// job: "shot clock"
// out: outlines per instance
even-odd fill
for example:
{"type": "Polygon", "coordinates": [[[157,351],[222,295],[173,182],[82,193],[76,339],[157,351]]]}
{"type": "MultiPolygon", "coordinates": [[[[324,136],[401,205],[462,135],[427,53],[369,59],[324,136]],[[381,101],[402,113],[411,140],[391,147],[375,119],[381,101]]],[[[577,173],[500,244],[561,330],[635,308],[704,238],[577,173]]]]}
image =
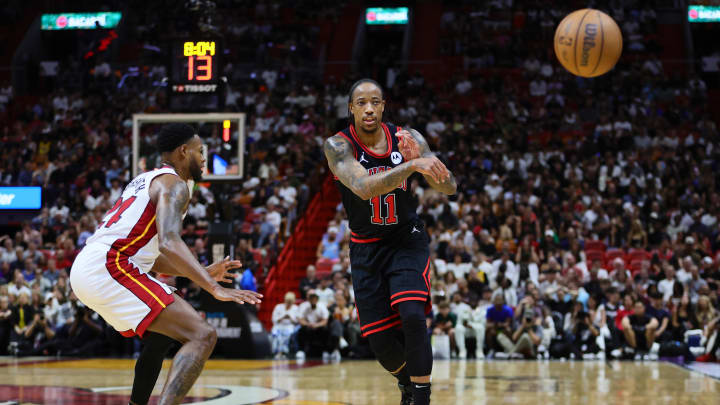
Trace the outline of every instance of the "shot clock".
{"type": "Polygon", "coordinates": [[[176,110],[199,110],[218,108],[221,101],[220,92],[221,83],[219,75],[222,70],[221,57],[223,50],[222,43],[218,39],[185,38],[171,42],[171,59],[169,88],[171,97],[171,107],[176,110]]]}

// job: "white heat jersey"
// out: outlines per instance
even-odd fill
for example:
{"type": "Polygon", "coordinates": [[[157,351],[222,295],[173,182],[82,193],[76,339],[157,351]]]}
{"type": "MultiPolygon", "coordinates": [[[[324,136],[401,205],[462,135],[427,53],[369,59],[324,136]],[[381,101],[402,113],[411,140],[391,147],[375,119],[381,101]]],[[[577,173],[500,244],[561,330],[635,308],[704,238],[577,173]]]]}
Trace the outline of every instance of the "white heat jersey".
{"type": "Polygon", "coordinates": [[[87,240],[86,245],[105,246],[108,250],[107,260],[110,264],[128,261],[139,268],[141,272],[146,273],[151,269],[159,254],[158,240],[156,228],[156,208],[150,198],[149,190],[151,182],[155,177],[165,174],[178,175],[171,166],[166,166],[142,174],[133,179],[125,188],[120,198],[106,214],[93,235],[87,240]]]}

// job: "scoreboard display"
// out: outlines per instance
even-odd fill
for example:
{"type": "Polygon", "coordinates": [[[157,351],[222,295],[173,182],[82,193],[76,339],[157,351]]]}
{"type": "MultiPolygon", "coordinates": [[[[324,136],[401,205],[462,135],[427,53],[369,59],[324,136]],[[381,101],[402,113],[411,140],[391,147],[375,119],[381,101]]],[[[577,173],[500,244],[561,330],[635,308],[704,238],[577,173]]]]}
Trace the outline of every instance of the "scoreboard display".
{"type": "Polygon", "coordinates": [[[171,53],[169,86],[171,98],[171,107],[178,110],[193,110],[218,108],[221,101],[220,92],[221,83],[220,76],[222,70],[221,57],[223,50],[221,42],[215,39],[183,39],[171,42],[171,53]]]}

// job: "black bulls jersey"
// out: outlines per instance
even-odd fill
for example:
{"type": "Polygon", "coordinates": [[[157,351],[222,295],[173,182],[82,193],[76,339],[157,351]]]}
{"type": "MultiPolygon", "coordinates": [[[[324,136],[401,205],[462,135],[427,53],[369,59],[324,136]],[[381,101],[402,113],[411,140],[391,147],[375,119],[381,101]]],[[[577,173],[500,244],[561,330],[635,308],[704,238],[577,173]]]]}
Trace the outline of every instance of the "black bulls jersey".
{"type": "MultiPolygon", "coordinates": [[[[350,228],[352,232],[352,241],[358,243],[370,243],[392,236],[396,231],[404,227],[417,218],[414,205],[411,198],[407,179],[394,191],[366,200],[360,199],[356,194],[335,178],[341,193],[343,204],[347,213],[350,228]]],[[[393,169],[404,161],[398,146],[398,139],[394,134],[402,129],[392,124],[383,124],[382,127],[387,138],[388,149],[386,153],[381,155],[374,154],[362,143],[352,125],[338,133],[349,141],[353,146],[356,160],[367,170],[369,175],[393,169]]]]}

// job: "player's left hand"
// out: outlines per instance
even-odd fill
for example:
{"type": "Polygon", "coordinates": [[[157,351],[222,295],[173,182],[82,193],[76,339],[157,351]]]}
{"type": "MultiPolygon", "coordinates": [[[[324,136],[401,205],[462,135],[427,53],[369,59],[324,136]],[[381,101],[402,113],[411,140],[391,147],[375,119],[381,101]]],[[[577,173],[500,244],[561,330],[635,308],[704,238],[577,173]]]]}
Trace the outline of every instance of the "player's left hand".
{"type": "Polygon", "coordinates": [[[417,142],[408,130],[402,130],[396,133],[396,137],[398,137],[399,141],[398,145],[400,152],[406,162],[420,157],[420,151],[419,146],[417,142]]]}
{"type": "Polygon", "coordinates": [[[234,282],[234,275],[228,272],[231,270],[236,268],[240,268],[243,264],[238,260],[230,260],[229,255],[222,260],[222,261],[214,263],[207,267],[206,269],[210,275],[215,281],[222,282],[234,282]]]}

